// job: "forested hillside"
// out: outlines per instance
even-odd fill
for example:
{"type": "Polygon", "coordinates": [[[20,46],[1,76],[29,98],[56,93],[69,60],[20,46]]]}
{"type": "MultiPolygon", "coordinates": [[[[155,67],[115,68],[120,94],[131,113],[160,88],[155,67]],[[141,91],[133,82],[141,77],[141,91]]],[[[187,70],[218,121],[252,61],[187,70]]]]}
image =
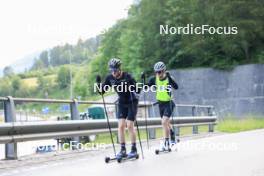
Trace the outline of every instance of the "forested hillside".
{"type": "Polygon", "coordinates": [[[69,93],[70,79],[70,67],[72,70],[73,75],[74,97],[80,96],[83,100],[93,95],[92,86],[94,81],[95,75],[99,74],[103,76],[108,73],[107,62],[112,57],[117,57],[121,59],[123,69],[132,73],[138,78],[141,72],[146,71],[149,76],[152,72],[153,64],[160,60],[164,61],[170,69],[201,67],[211,67],[219,69],[231,69],[236,65],[252,63],[264,63],[264,0],[235,0],[231,1],[227,0],[141,0],[130,7],[128,11],[128,18],[120,20],[103,34],[97,37],[83,41],[80,39],[75,46],[67,44],[43,51],[35,61],[31,70],[19,75],[12,74],[12,70],[8,69],[0,83],[0,96],[4,96],[11,95],[15,96],[60,97],[68,97],[69,93]],[[201,35],[191,34],[187,35],[181,34],[160,34],[160,25],[177,26],[185,26],[190,23],[194,26],[208,25],[213,26],[234,26],[238,28],[238,33],[233,35],[205,34],[201,35]],[[26,80],[32,77],[36,79],[34,86],[29,86],[26,80]]]}

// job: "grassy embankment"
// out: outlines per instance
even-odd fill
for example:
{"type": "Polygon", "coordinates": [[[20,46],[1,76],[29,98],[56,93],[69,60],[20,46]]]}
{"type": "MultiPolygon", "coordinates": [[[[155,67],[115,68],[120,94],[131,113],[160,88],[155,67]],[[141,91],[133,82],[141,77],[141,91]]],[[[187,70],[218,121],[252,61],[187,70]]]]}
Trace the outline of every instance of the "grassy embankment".
{"type": "MultiPolygon", "coordinates": [[[[220,120],[216,126],[215,130],[218,132],[222,132],[231,133],[245,131],[251,130],[260,129],[264,128],[264,118],[249,117],[241,119],[229,118],[228,118],[224,120],[220,120]]],[[[97,143],[111,143],[110,137],[108,133],[104,134],[99,134],[94,142],[97,143]]],[[[184,127],[180,129],[180,136],[193,134],[192,133],[192,127],[184,127]]],[[[200,126],[199,129],[199,133],[203,133],[208,131],[208,126],[200,126]]],[[[157,129],[156,132],[156,136],[157,138],[161,138],[163,134],[161,129],[157,129]]],[[[145,130],[141,130],[140,134],[142,139],[146,139],[146,135],[145,130]]],[[[114,136],[116,142],[116,133],[114,136]]],[[[126,138],[128,139],[128,134],[126,134],[126,138]]]]}

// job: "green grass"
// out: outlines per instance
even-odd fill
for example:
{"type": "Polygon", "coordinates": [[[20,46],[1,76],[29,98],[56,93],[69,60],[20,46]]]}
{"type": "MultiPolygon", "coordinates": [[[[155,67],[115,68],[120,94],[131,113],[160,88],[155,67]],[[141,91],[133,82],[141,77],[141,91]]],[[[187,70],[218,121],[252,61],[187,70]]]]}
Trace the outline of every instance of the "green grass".
{"type": "Polygon", "coordinates": [[[216,129],[217,131],[233,133],[234,132],[238,132],[250,130],[259,129],[264,128],[264,118],[249,118],[239,119],[230,118],[223,120],[219,121],[218,126],[217,124],[216,129]]]}

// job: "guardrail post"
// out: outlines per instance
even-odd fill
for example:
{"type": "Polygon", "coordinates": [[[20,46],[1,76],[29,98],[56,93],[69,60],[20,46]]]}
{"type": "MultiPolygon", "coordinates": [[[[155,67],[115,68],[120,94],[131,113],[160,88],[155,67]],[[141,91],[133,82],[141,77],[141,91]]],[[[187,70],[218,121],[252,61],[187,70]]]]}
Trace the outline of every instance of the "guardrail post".
{"type": "MultiPolygon", "coordinates": [[[[199,126],[195,125],[193,127],[193,134],[198,134],[198,127],[199,126]]],[[[192,107],[192,115],[194,118],[195,115],[196,107],[194,107],[196,106],[192,107]]]]}
{"type": "Polygon", "coordinates": [[[208,132],[214,132],[214,124],[209,124],[208,127],[208,132]]]}
{"type": "Polygon", "coordinates": [[[175,134],[175,136],[178,136],[176,137],[180,136],[180,127],[176,127],[174,128],[175,134]]]}
{"type": "MultiPolygon", "coordinates": [[[[148,106],[144,107],[147,108],[147,115],[146,113],[147,118],[154,117],[155,115],[154,106],[152,105],[153,106],[148,106]]],[[[156,139],[156,129],[150,128],[148,130],[149,139],[156,139]]]]}
{"type": "MultiPolygon", "coordinates": [[[[71,119],[72,120],[80,120],[80,115],[78,109],[78,101],[75,99],[74,98],[72,103],[70,103],[71,119]]],[[[78,136],[74,137],[71,139],[73,140],[72,143],[72,147],[73,145],[72,149],[74,150],[78,149],[77,144],[80,143],[80,137],[78,136]]]]}
{"type": "MultiPolygon", "coordinates": [[[[4,101],[4,110],[5,122],[14,122],[16,121],[16,117],[15,106],[13,99],[11,96],[9,96],[7,101],[4,101]]],[[[5,159],[9,159],[9,160],[13,159],[17,159],[17,143],[15,142],[13,143],[11,143],[5,144],[5,159]]]]}
{"type": "MultiPolygon", "coordinates": [[[[214,124],[209,124],[208,127],[208,132],[214,132],[214,124]]],[[[210,107],[207,108],[208,112],[208,116],[212,116],[213,115],[212,110],[212,108],[210,107]]]]}
{"type": "Polygon", "coordinates": [[[212,116],[212,108],[210,107],[207,108],[208,112],[208,116],[212,116]]]}

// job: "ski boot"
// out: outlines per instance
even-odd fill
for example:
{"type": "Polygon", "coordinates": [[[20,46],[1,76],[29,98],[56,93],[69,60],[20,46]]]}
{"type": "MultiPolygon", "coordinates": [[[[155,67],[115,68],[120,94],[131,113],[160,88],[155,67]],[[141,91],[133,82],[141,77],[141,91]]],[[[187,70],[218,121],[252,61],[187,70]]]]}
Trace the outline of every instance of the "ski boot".
{"type": "Polygon", "coordinates": [[[139,157],[138,152],[137,154],[137,150],[132,148],[131,152],[126,155],[128,156],[120,158],[117,159],[118,163],[120,163],[125,160],[138,159],[139,157]]]}
{"type": "Polygon", "coordinates": [[[132,148],[130,153],[128,153],[127,158],[131,159],[132,158],[138,158],[137,148],[136,150],[136,148],[132,148]]]}
{"type": "Polygon", "coordinates": [[[118,154],[117,152],[116,159],[118,160],[124,158],[128,157],[127,156],[126,150],[125,149],[121,149],[121,150],[118,154]]]}

